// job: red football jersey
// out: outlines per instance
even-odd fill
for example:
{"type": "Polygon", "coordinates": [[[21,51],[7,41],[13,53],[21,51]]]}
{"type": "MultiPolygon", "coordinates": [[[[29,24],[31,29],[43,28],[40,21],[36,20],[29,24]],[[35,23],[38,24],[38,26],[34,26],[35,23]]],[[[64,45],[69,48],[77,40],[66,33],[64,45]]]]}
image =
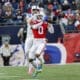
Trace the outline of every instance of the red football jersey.
{"type": "MultiPolygon", "coordinates": [[[[47,22],[43,22],[42,25],[41,25],[36,29],[32,29],[34,37],[35,38],[45,38],[46,36],[48,25],[48,23],[47,22]]],[[[37,21],[36,25],[38,23],[37,21]]]]}

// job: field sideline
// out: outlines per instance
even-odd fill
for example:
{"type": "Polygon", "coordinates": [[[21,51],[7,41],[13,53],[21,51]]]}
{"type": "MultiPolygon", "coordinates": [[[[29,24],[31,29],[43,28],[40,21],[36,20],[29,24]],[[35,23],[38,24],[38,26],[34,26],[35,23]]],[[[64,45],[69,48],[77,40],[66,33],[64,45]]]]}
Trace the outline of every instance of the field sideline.
{"type": "Polygon", "coordinates": [[[80,64],[69,64],[65,65],[45,65],[42,73],[41,73],[36,77],[38,78],[34,78],[28,75],[27,72],[26,67],[0,67],[0,80],[80,80],[80,64]]]}

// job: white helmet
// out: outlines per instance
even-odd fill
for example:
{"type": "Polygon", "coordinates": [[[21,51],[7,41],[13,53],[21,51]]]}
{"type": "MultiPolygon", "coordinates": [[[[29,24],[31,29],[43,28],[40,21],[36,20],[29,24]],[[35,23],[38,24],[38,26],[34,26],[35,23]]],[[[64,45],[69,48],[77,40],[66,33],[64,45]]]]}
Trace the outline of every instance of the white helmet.
{"type": "Polygon", "coordinates": [[[32,10],[37,8],[36,7],[35,5],[31,7],[32,10]]]}
{"type": "Polygon", "coordinates": [[[35,13],[34,10],[38,11],[39,13],[40,9],[38,6],[35,5],[31,7],[31,12],[34,13],[35,13]]]}
{"type": "Polygon", "coordinates": [[[45,14],[43,12],[39,12],[41,13],[36,14],[36,19],[39,21],[44,20],[45,14]]]}
{"type": "Polygon", "coordinates": [[[35,9],[40,10],[39,6],[33,5],[31,8],[32,10],[35,9]]]}

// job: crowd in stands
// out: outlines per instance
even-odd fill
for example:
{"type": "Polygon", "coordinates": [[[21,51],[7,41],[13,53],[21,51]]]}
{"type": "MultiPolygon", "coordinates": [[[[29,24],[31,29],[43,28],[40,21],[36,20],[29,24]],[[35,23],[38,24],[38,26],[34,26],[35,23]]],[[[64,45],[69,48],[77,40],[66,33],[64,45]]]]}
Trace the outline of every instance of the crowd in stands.
{"type": "Polygon", "coordinates": [[[64,29],[63,28],[62,29],[65,34],[65,31],[64,30],[65,29],[65,30],[70,29],[70,30],[79,29],[80,31],[80,1],[78,0],[0,0],[0,24],[4,23],[11,24],[9,23],[14,24],[25,22],[24,21],[25,13],[30,13],[31,11],[31,6],[34,5],[39,5],[40,8],[41,6],[41,10],[45,11],[45,12],[48,17],[48,19],[51,23],[55,24],[59,24],[62,26],[60,27],[65,27],[64,28],[64,29]]]}

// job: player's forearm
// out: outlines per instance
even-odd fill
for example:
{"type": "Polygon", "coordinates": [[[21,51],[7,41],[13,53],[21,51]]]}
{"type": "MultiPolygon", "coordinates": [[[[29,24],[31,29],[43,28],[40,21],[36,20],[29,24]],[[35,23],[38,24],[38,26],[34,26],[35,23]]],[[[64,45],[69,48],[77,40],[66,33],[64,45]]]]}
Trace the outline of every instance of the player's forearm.
{"type": "Polygon", "coordinates": [[[38,29],[37,28],[42,25],[43,22],[41,21],[40,23],[32,25],[33,30],[34,29],[38,29]]]}

